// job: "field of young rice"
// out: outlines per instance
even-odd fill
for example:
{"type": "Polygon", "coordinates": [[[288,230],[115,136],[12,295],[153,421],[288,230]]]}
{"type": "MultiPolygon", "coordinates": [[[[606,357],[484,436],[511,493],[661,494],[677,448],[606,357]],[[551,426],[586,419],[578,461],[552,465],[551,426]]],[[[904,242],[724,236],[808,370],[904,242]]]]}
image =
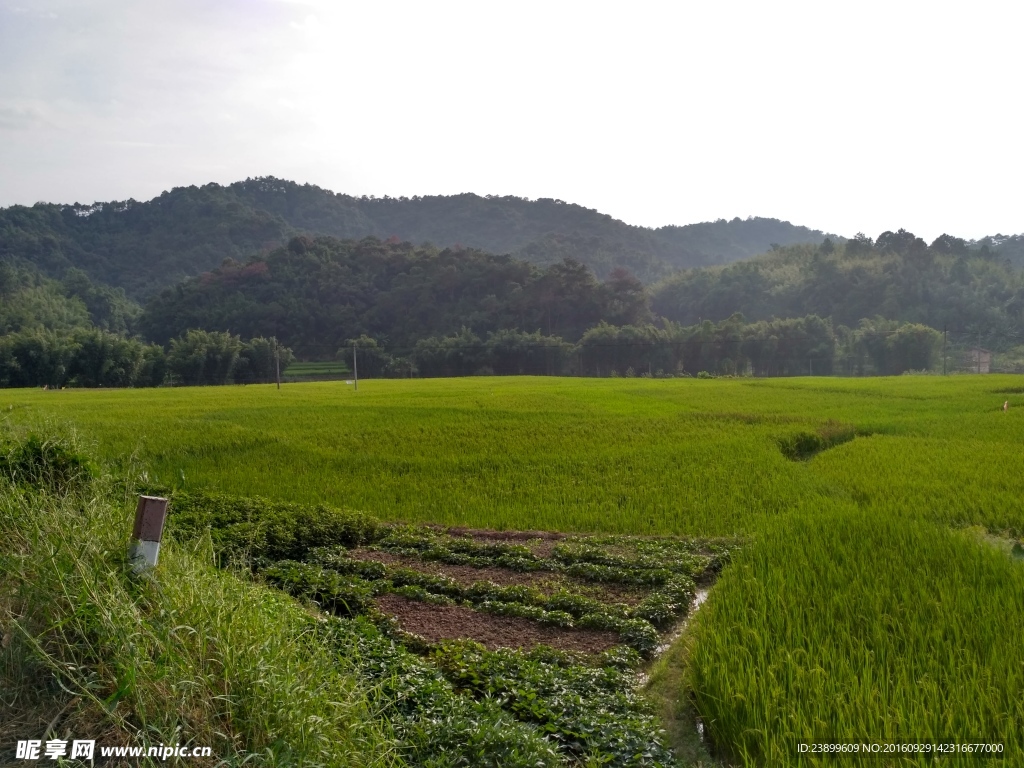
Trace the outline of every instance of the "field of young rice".
{"type": "MultiPolygon", "coordinates": [[[[1001,741],[1010,760],[1024,761],[1024,646],[1017,637],[1024,622],[1024,560],[1018,555],[1024,530],[1024,383],[1016,376],[878,379],[693,380],[488,378],[361,382],[358,393],[343,383],[122,391],[0,391],[0,409],[16,424],[69,422],[107,458],[136,454],[159,484],[366,510],[383,519],[509,529],[747,537],[748,543],[717,584],[687,639],[687,669],[677,696],[692,698],[722,759],[745,765],[796,765],[798,741],[814,739],[1001,741]]],[[[975,764],[961,755],[942,764],[975,764]]],[[[832,764],[812,757],[802,764],[832,764]]]]}
{"type": "Polygon", "coordinates": [[[20,423],[51,418],[71,422],[109,458],[135,453],[163,484],[363,509],[385,519],[510,528],[729,536],[754,530],[787,509],[851,501],[860,505],[884,504],[904,514],[1019,531],[1024,527],[1024,479],[1019,460],[1024,428],[1024,394],[1003,394],[1021,385],[1014,376],[882,379],[694,380],[487,378],[362,382],[358,394],[342,382],[264,386],[138,390],[0,391],[0,408],[20,423]],[[830,422],[858,436],[806,462],[786,458],[779,444],[789,436],[814,432],[830,422]]]}
{"type": "MultiPolygon", "coordinates": [[[[1002,744],[1011,766],[1024,761],[1024,664],[1020,640],[1024,617],[1024,565],[974,531],[955,531],[926,521],[900,518],[881,509],[859,510],[852,506],[839,512],[791,516],[741,554],[715,587],[714,597],[695,619],[689,670],[699,709],[717,744],[727,745],[731,757],[742,765],[784,765],[795,758],[797,742],[960,744],[977,743],[1002,744]]],[[[877,758],[843,758],[841,765],[877,764],[877,758]]],[[[974,759],[954,755],[941,764],[974,764],[974,759]]],[[[934,764],[932,757],[906,760],[907,764],[934,764]]]]}

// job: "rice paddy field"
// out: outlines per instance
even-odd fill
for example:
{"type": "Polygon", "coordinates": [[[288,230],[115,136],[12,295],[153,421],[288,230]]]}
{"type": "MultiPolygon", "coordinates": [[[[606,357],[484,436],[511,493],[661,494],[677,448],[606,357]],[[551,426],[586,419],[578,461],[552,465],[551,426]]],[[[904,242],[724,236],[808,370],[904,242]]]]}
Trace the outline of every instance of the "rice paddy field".
{"type": "Polygon", "coordinates": [[[12,424],[72,424],[98,455],[116,463],[131,456],[148,470],[150,481],[185,493],[214,492],[360,510],[387,521],[517,531],[723,538],[742,542],[652,682],[700,721],[720,765],[933,765],[943,744],[942,765],[977,765],[981,758],[952,744],[1001,744],[1003,765],[1024,765],[1024,385],[1021,377],[996,376],[691,380],[500,378],[362,381],[358,393],[341,382],[239,387],[104,391],[1,391],[0,410],[12,424]],[[931,744],[926,754],[843,755],[799,751],[801,743],[931,744]]]}

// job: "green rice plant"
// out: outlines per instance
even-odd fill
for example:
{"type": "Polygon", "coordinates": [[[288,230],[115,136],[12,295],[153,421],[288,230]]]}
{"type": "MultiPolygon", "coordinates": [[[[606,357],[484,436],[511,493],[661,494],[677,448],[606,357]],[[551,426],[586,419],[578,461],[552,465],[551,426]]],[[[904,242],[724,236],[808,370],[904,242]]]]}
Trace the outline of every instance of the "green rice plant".
{"type": "Polygon", "coordinates": [[[67,421],[97,443],[104,460],[137,454],[154,480],[165,485],[365,511],[384,520],[512,529],[717,536],[754,533],[779,514],[806,503],[896,497],[906,502],[899,513],[1024,533],[1024,516],[1017,501],[1024,493],[1024,480],[1010,462],[1023,431],[1016,395],[997,392],[1017,385],[1011,375],[875,379],[587,380],[526,377],[371,381],[357,393],[337,383],[139,390],[1,391],[0,406],[21,422],[67,421]],[[816,434],[831,422],[860,435],[799,463],[787,460],[778,441],[799,430],[816,434]],[[1000,405],[1009,397],[1012,406],[1004,415],[1000,405]]]}
{"type": "Polygon", "coordinates": [[[744,381],[489,379],[373,381],[355,393],[335,383],[235,387],[106,391],[0,391],[0,405],[17,405],[18,419],[49,417],[69,421],[97,442],[106,459],[137,453],[155,481],[193,491],[204,490],[366,511],[384,520],[499,528],[646,534],[733,535],[786,508],[805,493],[829,492],[780,454],[775,439],[788,422],[776,421],[779,410],[789,419],[809,408],[808,400],[846,404],[845,392],[796,398],[786,390],[774,392],[744,381]],[[708,418],[724,409],[753,411],[751,421],[708,418]]]}
{"type": "MultiPolygon", "coordinates": [[[[1024,760],[1024,647],[1019,640],[1024,622],[1024,568],[1007,553],[966,534],[883,510],[848,510],[794,514],[736,556],[696,618],[691,644],[691,685],[696,705],[717,746],[742,765],[831,764],[832,758],[799,757],[797,742],[983,742],[1003,744],[1009,765],[1024,760]]],[[[877,758],[843,757],[841,765],[876,765],[877,758]]],[[[975,764],[962,755],[943,762],[952,765],[975,764]]]]}
{"type": "MultiPolygon", "coordinates": [[[[0,392],[0,407],[24,425],[50,420],[73,422],[111,462],[133,453],[146,463],[152,482],[180,485],[189,493],[211,491],[364,511],[383,521],[576,533],[742,537],[748,548],[737,554],[728,545],[659,550],[637,542],[606,547],[606,554],[650,556],[668,572],[659,588],[678,573],[671,558],[710,558],[708,569],[723,576],[693,628],[703,632],[702,649],[720,634],[748,638],[760,656],[732,644],[720,667],[743,698],[693,698],[718,741],[731,751],[748,742],[750,764],[790,759],[777,750],[770,759],[757,751],[791,733],[801,733],[860,712],[875,713],[888,701],[889,722],[918,723],[926,705],[955,719],[977,711],[975,722],[1010,710],[989,706],[1014,694],[1015,669],[971,646],[975,636],[1013,636],[1004,616],[1016,616],[1017,597],[1002,587],[957,590],[943,576],[932,545],[916,550],[906,537],[925,540],[925,528],[947,544],[953,529],[981,525],[990,536],[1024,538],[1024,474],[1018,470],[1024,415],[1015,377],[994,375],[879,379],[657,380],[480,379],[370,382],[358,392],[330,383],[287,386],[133,391],[0,392]],[[923,619],[907,623],[867,599],[870,594],[914,595],[922,607],[938,584],[947,607],[936,620],[947,647],[921,678],[899,670],[917,669],[918,646],[931,648],[936,634],[923,619]],[[788,460],[779,442],[804,431],[831,446],[799,461],[788,460]],[[888,625],[901,643],[879,643],[875,654],[865,653],[865,631],[888,625]],[[812,595],[814,605],[837,606],[835,620],[810,622],[805,605],[812,595]],[[805,653],[818,660],[796,686],[780,675],[802,668],[805,653]],[[964,601],[989,592],[1011,607],[1000,615],[987,594],[973,614],[964,601]],[[828,564],[843,576],[814,583],[793,571],[817,573],[828,564]],[[760,641],[764,636],[796,655],[788,667],[760,641]],[[857,515],[886,534],[880,538],[850,527],[857,515]],[[861,609],[858,621],[844,620],[843,602],[861,609]],[[806,631],[827,657],[797,642],[806,631]],[[759,720],[769,710],[785,713],[785,720],[759,720]],[[778,589],[777,596],[761,594],[764,583],[778,589]],[[869,693],[853,695],[854,679],[869,693]],[[941,680],[946,704],[933,692],[941,680]],[[789,534],[801,547],[779,543],[789,534]],[[716,707],[733,715],[710,718],[716,707]],[[899,589],[885,573],[899,574],[899,589]]],[[[495,565],[480,551],[454,551],[440,533],[423,548],[470,565],[495,565]]],[[[613,565],[582,562],[565,567],[596,568],[591,575],[609,579],[613,565]]],[[[549,561],[508,553],[524,570],[549,561]]],[[[1002,659],[1017,660],[1016,651],[994,642],[1002,659]]],[[[699,683],[706,690],[724,692],[724,680],[699,683]]],[[[949,562],[960,568],[964,553],[952,547],[949,562]]],[[[1019,565],[1010,553],[992,551],[1019,565]]]]}

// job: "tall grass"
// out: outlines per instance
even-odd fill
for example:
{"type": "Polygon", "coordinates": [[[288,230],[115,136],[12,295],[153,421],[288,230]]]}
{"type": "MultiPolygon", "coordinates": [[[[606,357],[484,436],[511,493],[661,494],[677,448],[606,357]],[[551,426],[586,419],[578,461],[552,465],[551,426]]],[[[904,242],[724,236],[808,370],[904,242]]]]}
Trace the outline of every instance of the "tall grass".
{"type": "MultiPolygon", "coordinates": [[[[1002,743],[1013,765],[1024,759],[1024,646],[1020,641],[1024,618],[1024,565],[1005,552],[965,533],[875,510],[848,510],[826,514],[794,514],[736,557],[696,619],[690,643],[691,681],[696,703],[717,744],[742,765],[786,765],[798,763],[797,741],[953,742],[982,741],[1002,743]]],[[[842,757],[841,765],[877,765],[878,760],[842,757]]],[[[976,764],[962,756],[942,764],[976,764]]]]}
{"type": "Polygon", "coordinates": [[[133,513],[133,499],[106,479],[96,480],[85,492],[14,485],[10,477],[0,482],[0,739],[5,754],[17,738],[95,738],[105,745],[186,744],[211,747],[218,765],[374,766],[394,764],[387,733],[381,732],[346,661],[318,634],[315,619],[288,598],[212,567],[213,553],[208,541],[185,546],[167,540],[158,567],[149,579],[130,576],[125,554],[133,513]]]}

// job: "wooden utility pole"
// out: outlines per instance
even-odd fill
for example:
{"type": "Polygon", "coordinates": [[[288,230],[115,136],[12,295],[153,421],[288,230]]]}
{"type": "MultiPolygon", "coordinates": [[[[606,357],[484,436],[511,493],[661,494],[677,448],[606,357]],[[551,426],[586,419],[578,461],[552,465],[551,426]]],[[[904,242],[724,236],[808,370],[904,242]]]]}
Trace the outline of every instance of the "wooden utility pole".
{"type": "Polygon", "coordinates": [[[281,385],[280,368],[280,361],[279,346],[278,342],[275,337],[274,345],[277,389],[280,390],[281,385]]]}
{"type": "Polygon", "coordinates": [[[354,385],[354,390],[357,391],[358,389],[358,378],[357,355],[357,348],[355,343],[353,343],[353,363],[354,385]]]}
{"type": "Polygon", "coordinates": [[[944,323],[943,338],[943,376],[947,375],[947,354],[946,350],[947,338],[947,327],[944,323]]]}

